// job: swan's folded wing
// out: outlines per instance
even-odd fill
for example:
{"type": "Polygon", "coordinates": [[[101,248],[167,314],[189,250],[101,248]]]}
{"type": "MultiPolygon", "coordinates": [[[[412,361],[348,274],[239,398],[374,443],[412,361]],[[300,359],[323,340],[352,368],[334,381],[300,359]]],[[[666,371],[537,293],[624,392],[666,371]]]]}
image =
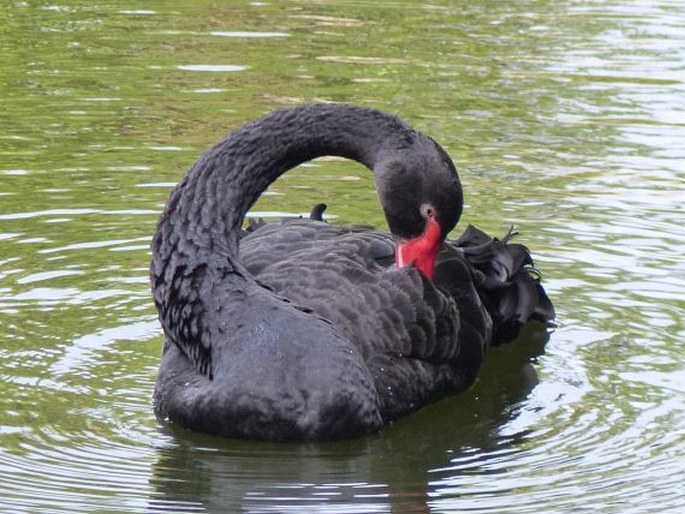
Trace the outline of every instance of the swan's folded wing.
{"type": "MultiPolygon", "coordinates": [[[[433,399],[466,387],[470,381],[462,374],[463,356],[460,346],[460,318],[455,300],[437,288],[420,273],[412,268],[396,269],[388,264],[393,262],[394,241],[390,235],[365,228],[345,228],[309,222],[296,222],[262,228],[241,241],[241,258],[244,265],[258,280],[293,302],[310,308],[315,315],[328,319],[345,332],[362,354],[375,382],[381,401],[381,411],[385,422],[401,416],[433,399]]],[[[482,343],[477,351],[482,355],[482,343]]]]}

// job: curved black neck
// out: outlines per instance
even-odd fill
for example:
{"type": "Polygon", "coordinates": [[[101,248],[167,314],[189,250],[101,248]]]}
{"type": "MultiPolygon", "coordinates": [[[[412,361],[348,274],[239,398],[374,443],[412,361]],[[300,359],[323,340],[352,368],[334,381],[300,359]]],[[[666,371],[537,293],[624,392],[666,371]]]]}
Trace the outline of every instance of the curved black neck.
{"type": "Polygon", "coordinates": [[[238,260],[238,244],[241,227],[245,214],[266,188],[283,173],[299,164],[320,156],[331,155],[353,159],[373,170],[379,196],[391,230],[402,238],[405,230],[419,235],[426,226],[418,207],[426,196],[437,200],[447,211],[451,201],[456,197],[456,206],[446,219],[445,234],[454,226],[461,208],[461,196],[458,178],[449,158],[433,141],[410,128],[394,116],[370,109],[346,105],[314,104],[277,111],[241,127],[205,153],[193,166],[172,193],[161,217],[152,243],[151,284],[161,324],[169,341],[175,343],[195,365],[199,371],[211,377],[215,364],[211,346],[227,339],[227,327],[234,319],[248,319],[257,322],[262,318],[250,317],[247,311],[274,302],[273,307],[285,309],[283,300],[260,289],[238,260]],[[422,180],[426,169],[430,172],[431,180],[422,180]]]}
{"type": "Polygon", "coordinates": [[[219,258],[225,262],[234,260],[237,252],[238,234],[246,213],[267,187],[286,171],[302,163],[320,156],[330,155],[353,159],[376,171],[384,159],[411,145],[418,133],[393,116],[376,110],[341,104],[313,104],[293,108],[278,110],[235,131],[204,154],[192,167],[185,178],[173,192],[161,221],[159,231],[164,232],[163,224],[172,224],[176,235],[190,243],[209,261],[219,258]]]}

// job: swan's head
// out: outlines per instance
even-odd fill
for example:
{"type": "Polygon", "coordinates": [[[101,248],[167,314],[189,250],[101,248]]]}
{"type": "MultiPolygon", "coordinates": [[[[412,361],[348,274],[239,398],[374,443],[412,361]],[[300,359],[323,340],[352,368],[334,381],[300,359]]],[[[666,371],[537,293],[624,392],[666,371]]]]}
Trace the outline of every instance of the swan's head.
{"type": "Polygon", "coordinates": [[[447,235],[456,225],[462,212],[463,200],[462,188],[453,162],[444,150],[433,140],[420,134],[416,134],[416,139],[405,148],[393,151],[380,163],[381,171],[377,175],[379,195],[390,230],[397,239],[396,260],[399,267],[413,265],[429,278],[433,277],[435,259],[447,235]]]}

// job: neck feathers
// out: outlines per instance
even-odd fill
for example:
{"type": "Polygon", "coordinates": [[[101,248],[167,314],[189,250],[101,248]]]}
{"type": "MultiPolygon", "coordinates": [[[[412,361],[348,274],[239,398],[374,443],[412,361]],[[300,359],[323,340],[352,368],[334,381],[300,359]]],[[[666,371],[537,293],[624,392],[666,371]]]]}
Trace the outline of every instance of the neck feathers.
{"type": "Polygon", "coordinates": [[[289,169],[319,156],[332,155],[352,159],[373,170],[377,163],[396,149],[410,145],[417,133],[394,116],[375,110],[340,104],[313,104],[294,108],[278,110],[238,129],[208,151],[193,165],[185,178],[172,193],[160,225],[161,232],[169,222],[176,232],[183,228],[186,237],[201,251],[205,250],[214,254],[234,256],[237,250],[237,234],[249,209],[270,184],[289,169]]]}

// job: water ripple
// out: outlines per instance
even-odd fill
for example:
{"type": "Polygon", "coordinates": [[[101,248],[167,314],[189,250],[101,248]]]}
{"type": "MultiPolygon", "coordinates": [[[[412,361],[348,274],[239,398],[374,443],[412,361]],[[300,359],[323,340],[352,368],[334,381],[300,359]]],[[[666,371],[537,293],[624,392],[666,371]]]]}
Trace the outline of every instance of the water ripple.
{"type": "MultiPolygon", "coordinates": [[[[680,0],[604,0],[549,2],[472,2],[467,5],[349,2],[250,3],[242,7],[179,2],[150,11],[125,0],[112,6],[73,2],[41,6],[15,1],[2,20],[15,36],[2,43],[9,66],[3,67],[3,127],[0,178],[0,510],[10,512],[497,512],[559,512],[656,513],[685,511],[681,482],[685,471],[685,370],[683,360],[685,280],[683,214],[685,163],[685,17],[680,0]],[[558,326],[551,336],[533,330],[515,344],[492,351],[476,385],[464,394],[433,405],[367,439],[329,444],[289,445],[223,440],[160,427],[152,414],[151,399],[162,339],[148,287],[149,239],[166,196],[193,158],[230,128],[276,106],[311,100],[358,102],[396,112],[446,145],[457,161],[467,196],[465,219],[498,231],[518,223],[558,309],[558,326]]],[[[304,166],[275,184],[253,209],[251,216],[293,215],[326,198],[332,219],[383,224],[369,175],[335,159],[304,166]]]]}

